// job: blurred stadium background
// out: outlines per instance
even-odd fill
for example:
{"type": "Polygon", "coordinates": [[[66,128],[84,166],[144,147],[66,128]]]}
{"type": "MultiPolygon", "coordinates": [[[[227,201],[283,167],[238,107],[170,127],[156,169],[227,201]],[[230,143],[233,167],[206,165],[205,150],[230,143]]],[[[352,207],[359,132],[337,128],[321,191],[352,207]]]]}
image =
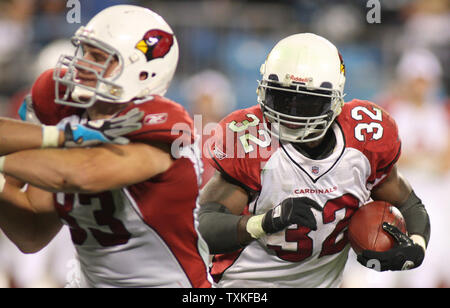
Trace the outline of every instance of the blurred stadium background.
{"type": "MultiPolygon", "coordinates": [[[[450,218],[450,107],[449,94],[450,0],[381,0],[381,23],[368,23],[367,16],[376,0],[280,0],[276,1],[248,0],[154,0],[150,1],[86,0],[75,1],[57,0],[1,0],[0,7],[0,115],[14,117],[23,97],[38,74],[54,65],[60,53],[71,48],[68,40],[78,27],[104,8],[116,4],[138,4],[149,7],[164,17],[175,31],[180,45],[180,58],[177,73],[167,96],[183,105],[193,114],[204,114],[203,123],[217,121],[228,112],[256,104],[256,81],[259,77],[259,68],[272,46],[283,37],[300,32],[312,32],[324,36],[337,45],[344,59],[347,73],[346,101],[356,98],[371,100],[388,109],[397,120],[403,142],[403,156],[399,168],[408,178],[430,212],[432,227],[432,235],[426,259],[422,267],[407,273],[377,273],[366,269],[356,263],[354,255],[350,255],[344,281],[344,287],[450,287],[450,266],[447,261],[450,251],[448,222],[450,218]],[[81,24],[68,22],[67,17],[71,10],[70,3],[79,2],[81,9],[81,24]]],[[[65,229],[55,242],[38,255],[23,256],[0,235],[0,287],[43,287],[63,286],[71,270],[73,252],[65,229]]]]}

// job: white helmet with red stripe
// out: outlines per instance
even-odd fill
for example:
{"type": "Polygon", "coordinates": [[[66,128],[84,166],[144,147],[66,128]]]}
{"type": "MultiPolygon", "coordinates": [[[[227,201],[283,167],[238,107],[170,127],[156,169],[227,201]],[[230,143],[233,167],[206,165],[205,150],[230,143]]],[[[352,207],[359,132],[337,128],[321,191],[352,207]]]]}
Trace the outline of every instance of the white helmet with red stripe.
{"type": "Polygon", "coordinates": [[[290,36],[277,43],[268,56],[261,68],[262,79],[259,83],[257,91],[259,102],[264,115],[264,124],[269,133],[284,141],[298,143],[314,141],[322,138],[334,120],[341,111],[343,103],[345,76],[345,67],[341,55],[333,44],[324,38],[310,33],[303,33],[290,36]]]}
{"type": "Polygon", "coordinates": [[[175,72],[177,66],[179,53],[177,41],[171,28],[162,17],[150,10],[142,7],[131,5],[118,5],[107,8],[92,18],[88,24],[79,28],[72,39],[73,43],[78,47],[74,56],[61,55],[54,74],[57,90],[60,85],[66,86],[66,90],[63,94],[57,92],[56,103],[85,108],[92,106],[97,100],[113,103],[126,103],[136,98],[140,98],[150,95],[164,95],[168,88],[175,72]],[[83,58],[83,45],[88,45],[100,49],[108,54],[108,58],[103,65],[83,58]],[[96,86],[86,86],[77,79],[77,70],[83,70],[95,74],[96,86]],[[118,65],[111,75],[105,76],[105,72],[112,60],[118,60],[118,65]]]}

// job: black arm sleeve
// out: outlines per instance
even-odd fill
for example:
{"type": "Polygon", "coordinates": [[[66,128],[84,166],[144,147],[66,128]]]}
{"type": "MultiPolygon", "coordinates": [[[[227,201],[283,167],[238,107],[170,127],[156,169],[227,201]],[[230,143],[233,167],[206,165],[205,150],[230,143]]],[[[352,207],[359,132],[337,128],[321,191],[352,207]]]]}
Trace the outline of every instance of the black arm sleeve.
{"type": "Polygon", "coordinates": [[[238,235],[238,224],[241,218],[241,216],[234,215],[224,206],[218,203],[210,202],[202,205],[199,212],[199,230],[201,235],[208,245],[211,254],[229,253],[243,247],[239,244],[238,235]]]}
{"type": "Polygon", "coordinates": [[[416,195],[413,190],[408,198],[399,208],[400,211],[405,219],[407,230],[410,235],[415,234],[421,235],[425,240],[427,246],[429,241],[430,235],[430,222],[428,214],[422,202],[416,195]]]}

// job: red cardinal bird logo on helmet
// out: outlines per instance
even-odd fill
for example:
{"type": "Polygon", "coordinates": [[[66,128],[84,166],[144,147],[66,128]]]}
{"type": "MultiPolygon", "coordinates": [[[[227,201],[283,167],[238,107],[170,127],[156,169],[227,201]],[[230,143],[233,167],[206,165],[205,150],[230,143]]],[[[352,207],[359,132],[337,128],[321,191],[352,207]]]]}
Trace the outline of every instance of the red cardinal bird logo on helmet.
{"type": "Polygon", "coordinates": [[[147,59],[147,62],[157,58],[163,58],[170,50],[174,42],[174,38],[173,35],[164,31],[156,29],[148,30],[141,41],[139,41],[135,47],[142,52],[143,52],[147,59]]]}

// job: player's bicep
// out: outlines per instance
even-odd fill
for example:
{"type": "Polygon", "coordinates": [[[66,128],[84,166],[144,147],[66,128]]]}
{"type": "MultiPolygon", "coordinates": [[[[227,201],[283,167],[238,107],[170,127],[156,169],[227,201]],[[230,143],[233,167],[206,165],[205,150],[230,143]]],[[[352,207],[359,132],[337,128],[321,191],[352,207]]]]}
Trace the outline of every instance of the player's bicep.
{"type": "Polygon", "coordinates": [[[407,180],[400,174],[396,165],[394,165],[391,171],[386,179],[379,185],[375,187],[372,191],[371,195],[372,199],[377,200],[381,200],[386,201],[398,207],[406,200],[411,192],[411,186],[407,180]]]}
{"type": "Polygon", "coordinates": [[[220,172],[216,171],[214,175],[210,180],[204,187],[200,193],[200,198],[199,200],[200,204],[205,204],[209,202],[216,202],[221,204],[227,207],[230,212],[236,215],[240,215],[243,211],[248,203],[249,200],[247,192],[242,188],[229,182],[222,176],[220,172]]]}

